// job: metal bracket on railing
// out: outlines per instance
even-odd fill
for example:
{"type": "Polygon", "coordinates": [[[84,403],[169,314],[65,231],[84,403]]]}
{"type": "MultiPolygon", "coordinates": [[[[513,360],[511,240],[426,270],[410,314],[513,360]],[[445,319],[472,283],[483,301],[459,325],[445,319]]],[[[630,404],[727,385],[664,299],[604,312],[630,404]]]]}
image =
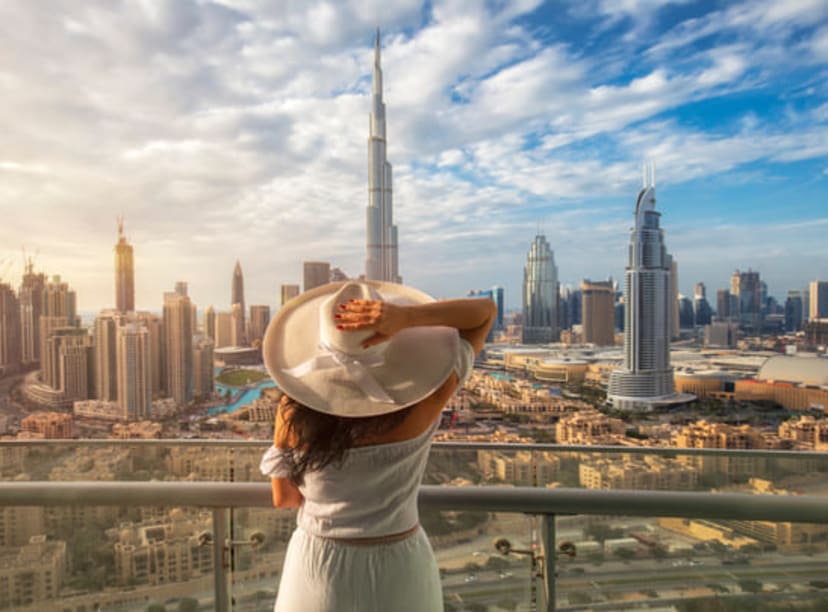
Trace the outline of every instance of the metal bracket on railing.
{"type": "MultiPolygon", "coordinates": [[[[226,539],[224,546],[225,550],[228,551],[232,548],[236,547],[247,546],[254,548],[261,546],[265,541],[265,535],[259,531],[255,531],[249,535],[249,540],[234,540],[226,539]]],[[[214,541],[212,532],[208,531],[201,531],[197,537],[199,546],[205,546],[212,545],[214,541]]]]}

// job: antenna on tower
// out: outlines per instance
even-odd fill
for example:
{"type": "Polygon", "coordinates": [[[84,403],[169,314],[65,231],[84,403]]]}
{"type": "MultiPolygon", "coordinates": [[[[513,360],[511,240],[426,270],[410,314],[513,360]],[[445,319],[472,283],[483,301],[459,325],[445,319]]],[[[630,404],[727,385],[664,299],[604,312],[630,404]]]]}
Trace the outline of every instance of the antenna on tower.
{"type": "Polygon", "coordinates": [[[655,162],[651,162],[651,177],[652,187],[654,188],[656,185],[656,179],[655,162]]]}
{"type": "Polygon", "coordinates": [[[118,234],[119,238],[123,237],[123,233],[124,219],[123,215],[118,215],[117,220],[118,230],[118,234]]]}

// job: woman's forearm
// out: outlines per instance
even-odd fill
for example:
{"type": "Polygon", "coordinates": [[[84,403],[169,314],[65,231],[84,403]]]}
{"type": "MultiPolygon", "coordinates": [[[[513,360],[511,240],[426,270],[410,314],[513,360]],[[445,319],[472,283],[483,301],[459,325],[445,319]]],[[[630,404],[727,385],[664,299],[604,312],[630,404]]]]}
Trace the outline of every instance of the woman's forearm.
{"type": "Polygon", "coordinates": [[[470,342],[478,352],[481,348],[496,316],[497,308],[493,300],[478,298],[440,301],[426,304],[405,307],[406,327],[427,326],[444,326],[456,328],[462,337],[470,342]]]}

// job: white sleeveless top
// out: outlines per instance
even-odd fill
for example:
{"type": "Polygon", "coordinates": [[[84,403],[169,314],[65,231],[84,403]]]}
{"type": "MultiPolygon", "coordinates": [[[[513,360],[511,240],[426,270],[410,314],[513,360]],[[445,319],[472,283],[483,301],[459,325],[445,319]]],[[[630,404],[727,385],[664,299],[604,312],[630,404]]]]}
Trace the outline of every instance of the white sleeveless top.
{"type": "MultiPolygon", "coordinates": [[[[374,537],[400,533],[414,527],[418,522],[417,493],[426,465],[431,439],[439,424],[439,417],[424,432],[413,438],[398,442],[356,447],[348,450],[342,464],[330,464],[321,470],[307,472],[299,489],[304,499],[297,515],[297,525],[307,532],[318,536],[344,538],[374,537]]],[[[271,446],[262,458],[260,469],[265,476],[283,478],[289,476],[283,450],[271,446]]],[[[458,378],[458,391],[467,380],[472,370],[475,355],[472,347],[466,340],[459,339],[455,368],[458,378]]]]}

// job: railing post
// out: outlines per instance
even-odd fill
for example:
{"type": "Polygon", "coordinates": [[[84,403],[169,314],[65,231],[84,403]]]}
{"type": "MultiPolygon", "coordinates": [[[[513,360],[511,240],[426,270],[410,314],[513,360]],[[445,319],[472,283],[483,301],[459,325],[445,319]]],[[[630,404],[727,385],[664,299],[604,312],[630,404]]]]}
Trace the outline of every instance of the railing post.
{"type": "Polygon", "coordinates": [[[556,538],[555,529],[555,514],[543,514],[541,517],[541,529],[540,540],[542,560],[542,578],[545,609],[549,612],[553,612],[556,606],[555,585],[556,580],[555,577],[556,553],[555,542],[556,538]]]}
{"type": "Polygon", "coordinates": [[[214,587],[215,604],[214,609],[218,612],[229,612],[229,606],[226,555],[226,532],[227,508],[215,508],[213,511],[213,543],[214,587]]]}

